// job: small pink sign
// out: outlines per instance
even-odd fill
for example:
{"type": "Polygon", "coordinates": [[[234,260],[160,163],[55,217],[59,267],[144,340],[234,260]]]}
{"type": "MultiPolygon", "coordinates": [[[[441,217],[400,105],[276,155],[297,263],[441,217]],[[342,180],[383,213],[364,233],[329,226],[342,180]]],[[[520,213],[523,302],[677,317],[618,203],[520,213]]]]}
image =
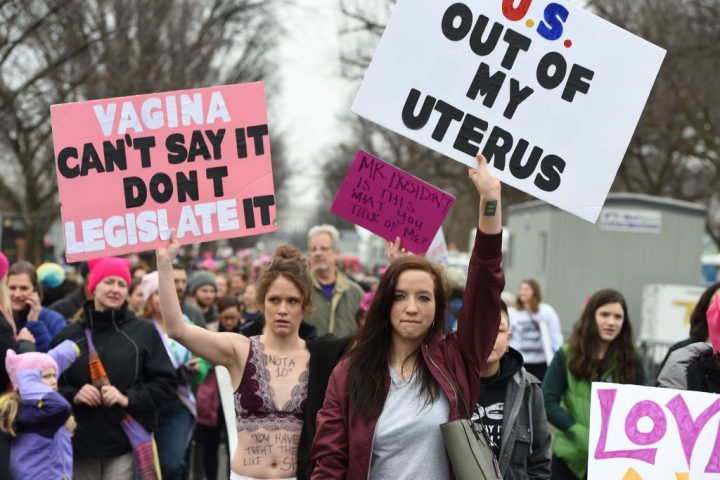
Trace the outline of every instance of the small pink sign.
{"type": "Polygon", "coordinates": [[[263,83],[250,83],[55,105],[51,109],[55,159],[67,261],[76,261],[153,249],[165,243],[174,228],[182,245],[276,231],[276,212],[265,96],[263,83]]]}
{"type": "Polygon", "coordinates": [[[455,197],[360,149],[356,155],[348,173],[337,193],[330,211],[335,214],[380,236],[392,242],[399,236],[403,247],[414,254],[424,255],[453,204],[455,197]]]}

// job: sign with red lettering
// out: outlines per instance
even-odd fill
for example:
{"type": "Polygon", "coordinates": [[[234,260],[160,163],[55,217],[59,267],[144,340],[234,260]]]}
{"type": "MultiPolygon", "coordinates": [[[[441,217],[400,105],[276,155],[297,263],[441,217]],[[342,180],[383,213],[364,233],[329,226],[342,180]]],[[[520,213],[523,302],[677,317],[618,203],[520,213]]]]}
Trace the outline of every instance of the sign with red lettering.
{"type": "Polygon", "coordinates": [[[262,83],[251,83],[55,105],[51,107],[54,148],[67,260],[71,262],[152,249],[166,243],[173,228],[182,244],[266,233],[275,230],[276,213],[264,88],[262,83]]]}
{"type": "Polygon", "coordinates": [[[574,5],[550,0],[399,0],[354,101],[353,111],[364,117],[473,168],[476,154],[482,152],[496,175],[504,182],[589,221],[596,221],[634,131],[666,51],[574,5]]]}
{"type": "Polygon", "coordinates": [[[402,247],[415,254],[422,255],[428,250],[445,217],[454,203],[455,197],[360,149],[356,155],[348,173],[337,193],[330,211],[335,214],[380,236],[389,241],[395,241],[396,237],[400,237],[402,247]]]}
{"type": "Polygon", "coordinates": [[[720,396],[708,393],[605,383],[592,383],[588,480],[600,480],[629,478],[650,480],[673,479],[720,479],[720,396]]]}

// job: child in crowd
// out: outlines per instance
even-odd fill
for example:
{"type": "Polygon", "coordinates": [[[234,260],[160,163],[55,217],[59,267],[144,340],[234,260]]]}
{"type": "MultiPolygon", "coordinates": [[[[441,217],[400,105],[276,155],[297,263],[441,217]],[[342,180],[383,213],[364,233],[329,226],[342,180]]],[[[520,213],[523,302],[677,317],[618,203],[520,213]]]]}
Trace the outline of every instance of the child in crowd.
{"type": "Polygon", "coordinates": [[[5,367],[16,391],[0,396],[0,432],[11,438],[10,469],[15,480],[43,478],[64,479],[72,478],[73,462],[71,435],[75,425],[71,416],[72,408],[68,401],[57,392],[57,379],[60,373],[73,363],[79,354],[79,350],[74,342],[68,340],[46,353],[34,352],[17,355],[12,349],[7,351],[5,367]]]}

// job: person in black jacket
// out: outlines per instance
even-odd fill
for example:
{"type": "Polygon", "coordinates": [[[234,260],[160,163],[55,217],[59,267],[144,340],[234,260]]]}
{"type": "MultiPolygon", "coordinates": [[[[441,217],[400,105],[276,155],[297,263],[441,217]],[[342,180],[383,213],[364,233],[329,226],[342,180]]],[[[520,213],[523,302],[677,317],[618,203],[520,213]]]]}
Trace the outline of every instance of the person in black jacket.
{"type": "Polygon", "coordinates": [[[313,466],[311,455],[311,449],[316,430],[316,414],[322,407],[330,376],[334,368],[348,349],[355,336],[347,336],[339,339],[330,333],[323,336],[307,341],[311,353],[309,365],[308,390],[305,411],[305,416],[298,445],[297,456],[297,467],[296,476],[297,480],[309,480],[312,474],[313,466]]]}
{"type": "Polygon", "coordinates": [[[487,432],[492,442],[493,453],[498,460],[502,478],[506,480],[546,480],[551,478],[551,437],[547,422],[541,382],[524,368],[523,358],[519,351],[509,347],[511,335],[507,308],[503,302],[502,307],[501,321],[493,350],[481,375],[481,385],[479,399],[473,413],[472,420],[479,423],[487,432]]]}
{"type": "Polygon", "coordinates": [[[709,334],[706,313],[712,304],[720,295],[720,282],[716,282],[707,288],[700,297],[690,317],[690,328],[689,337],[670,346],[666,355],[658,368],[657,372],[661,372],[673,352],[677,350],[683,349],[694,343],[709,341],[709,334]]]}
{"type": "Polygon", "coordinates": [[[159,408],[175,396],[176,384],[174,369],[158,332],[152,323],[138,318],[126,307],[130,275],[127,261],[115,258],[102,258],[91,264],[88,286],[95,298],[85,304],[82,318],[64,329],[54,340],[55,345],[66,339],[74,340],[82,352],[76,362],[61,375],[59,392],[72,404],[77,427],[73,440],[73,448],[75,460],[74,473],[75,480],[94,479],[132,480],[135,475],[131,445],[120,423],[128,414],[146,430],[152,432],[156,427],[159,408]],[[90,363],[90,339],[110,383],[98,388],[92,384],[98,369],[97,362],[90,363]]]}
{"type": "Polygon", "coordinates": [[[81,285],[62,298],[51,303],[48,308],[58,312],[68,321],[82,308],[86,301],[92,299],[92,295],[89,291],[87,286],[89,273],[87,262],[82,262],[79,268],[79,273],[84,279],[81,285]]]}

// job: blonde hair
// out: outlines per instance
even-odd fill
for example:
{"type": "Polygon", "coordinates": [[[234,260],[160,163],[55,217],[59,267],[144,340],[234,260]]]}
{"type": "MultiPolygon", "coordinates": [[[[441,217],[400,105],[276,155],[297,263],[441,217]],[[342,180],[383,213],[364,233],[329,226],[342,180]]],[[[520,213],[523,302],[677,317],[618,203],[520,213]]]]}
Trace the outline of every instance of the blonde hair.
{"type": "Polygon", "coordinates": [[[0,281],[0,305],[6,309],[10,310],[10,300],[9,289],[7,285],[7,277],[3,277],[0,281]]]}
{"type": "Polygon", "coordinates": [[[0,432],[1,432],[13,438],[17,436],[15,429],[15,421],[19,412],[20,398],[18,392],[12,392],[0,396],[0,432]]]}
{"type": "MultiPolygon", "coordinates": [[[[15,422],[19,412],[20,402],[20,395],[16,392],[12,392],[0,396],[0,432],[1,432],[13,438],[17,437],[17,433],[15,430],[15,422]]],[[[70,415],[65,424],[71,436],[74,435],[77,425],[73,415],[70,415]]]]}
{"type": "Polygon", "coordinates": [[[14,333],[17,334],[16,327],[12,313],[12,309],[11,304],[9,290],[7,283],[7,276],[0,278],[0,313],[6,320],[10,325],[14,333]]]}

